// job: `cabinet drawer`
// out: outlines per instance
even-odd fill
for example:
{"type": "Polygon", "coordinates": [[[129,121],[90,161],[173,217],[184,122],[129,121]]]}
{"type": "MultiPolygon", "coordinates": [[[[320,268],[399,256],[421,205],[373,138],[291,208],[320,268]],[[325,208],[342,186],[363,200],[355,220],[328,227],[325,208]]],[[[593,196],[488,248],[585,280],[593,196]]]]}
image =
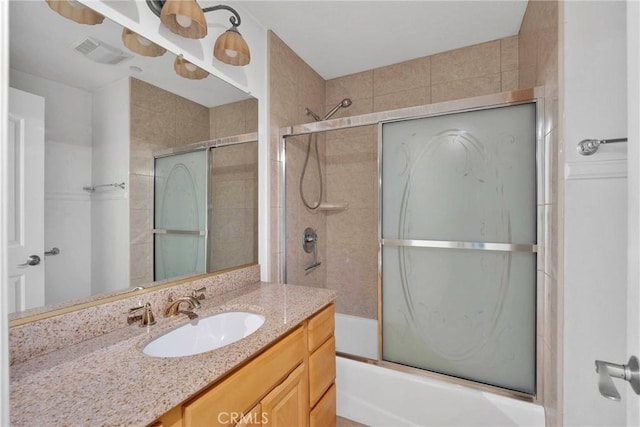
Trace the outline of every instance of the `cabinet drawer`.
{"type": "Polygon", "coordinates": [[[336,427],[336,387],[334,383],[317,404],[310,414],[310,427],[336,427]]]}
{"type": "Polygon", "coordinates": [[[303,328],[299,327],[272,347],[224,380],[198,396],[193,400],[185,405],[183,414],[184,426],[215,426],[228,425],[230,421],[228,414],[236,413],[247,413],[275,386],[279,384],[297,366],[304,360],[305,346],[303,328]]]}
{"type": "Polygon", "coordinates": [[[309,320],[308,327],[308,344],[309,352],[313,352],[325,341],[331,336],[334,335],[335,312],[334,305],[331,304],[313,317],[313,318],[309,320]]]}
{"type": "Polygon", "coordinates": [[[335,338],[332,337],[319,347],[309,358],[309,389],[310,407],[313,407],[320,398],[335,380],[336,370],[335,345],[335,338]]]}

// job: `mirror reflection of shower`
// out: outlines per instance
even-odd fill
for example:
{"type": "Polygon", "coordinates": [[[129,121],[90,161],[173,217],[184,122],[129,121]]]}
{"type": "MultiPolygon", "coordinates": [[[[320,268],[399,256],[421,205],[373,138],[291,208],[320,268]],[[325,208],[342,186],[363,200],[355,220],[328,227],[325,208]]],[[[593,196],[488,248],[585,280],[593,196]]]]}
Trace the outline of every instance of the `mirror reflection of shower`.
{"type": "MultiPolygon", "coordinates": [[[[302,171],[300,177],[300,183],[299,188],[301,200],[306,207],[311,210],[316,210],[321,205],[323,196],[323,182],[317,138],[317,133],[308,134],[307,148],[306,155],[302,171]],[[310,156],[312,143],[314,144],[315,150],[319,182],[319,193],[317,203],[309,203],[304,196],[303,184],[310,156]]],[[[308,108],[305,108],[305,114],[310,115],[317,121],[328,120],[341,109],[349,107],[352,103],[351,99],[345,98],[334,107],[322,118],[308,108]]]]}

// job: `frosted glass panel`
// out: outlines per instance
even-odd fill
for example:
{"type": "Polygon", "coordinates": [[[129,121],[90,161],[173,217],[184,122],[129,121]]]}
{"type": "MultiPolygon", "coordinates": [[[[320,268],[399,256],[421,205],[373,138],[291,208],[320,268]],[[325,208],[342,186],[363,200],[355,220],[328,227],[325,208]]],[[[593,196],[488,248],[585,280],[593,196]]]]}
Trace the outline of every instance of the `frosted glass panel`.
{"type": "Polygon", "coordinates": [[[430,248],[409,246],[409,241],[479,242],[530,245],[532,251],[536,241],[536,159],[535,104],[513,106],[384,124],[382,132],[382,297],[383,359],[390,361],[531,394],[535,393],[536,317],[536,253],[469,249],[430,248]]]}
{"type": "Polygon", "coordinates": [[[533,103],[515,106],[384,124],[382,153],[383,165],[383,238],[495,242],[530,244],[536,240],[535,107],[533,103]]]}
{"type": "Polygon", "coordinates": [[[454,250],[384,246],[383,251],[383,359],[403,364],[528,393],[535,392],[535,301],[536,257],[531,253],[454,250]]]}
{"type": "Polygon", "coordinates": [[[205,272],[206,214],[206,151],[193,152],[155,159],[155,168],[154,229],[164,231],[169,234],[154,234],[155,280],[195,273],[205,272]],[[188,232],[193,234],[173,234],[176,232],[188,232]]]}

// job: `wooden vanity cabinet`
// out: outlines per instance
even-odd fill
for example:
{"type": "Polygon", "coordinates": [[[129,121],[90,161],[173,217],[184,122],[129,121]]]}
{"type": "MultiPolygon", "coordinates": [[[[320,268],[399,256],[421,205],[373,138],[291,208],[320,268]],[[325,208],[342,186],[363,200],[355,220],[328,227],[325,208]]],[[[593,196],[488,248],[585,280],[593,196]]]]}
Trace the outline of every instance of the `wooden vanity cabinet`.
{"type": "Polygon", "coordinates": [[[233,426],[240,427],[270,426],[275,427],[329,427],[335,425],[335,363],[334,308],[331,304],[234,372],[188,401],[166,413],[150,426],[158,427],[233,426]]]}
{"type": "Polygon", "coordinates": [[[308,334],[307,343],[309,354],[308,364],[309,380],[309,402],[310,412],[309,423],[310,427],[330,427],[335,426],[336,404],[335,379],[336,375],[335,342],[334,334],[335,324],[335,316],[334,305],[331,304],[311,318],[308,322],[308,334]]]}

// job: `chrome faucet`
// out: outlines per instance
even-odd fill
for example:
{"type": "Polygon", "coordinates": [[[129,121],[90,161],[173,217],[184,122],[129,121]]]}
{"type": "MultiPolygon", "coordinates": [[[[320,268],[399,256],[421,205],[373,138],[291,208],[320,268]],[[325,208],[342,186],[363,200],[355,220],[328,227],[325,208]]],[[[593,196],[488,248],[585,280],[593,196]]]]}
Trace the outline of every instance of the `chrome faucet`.
{"type": "Polygon", "coordinates": [[[199,316],[191,310],[198,309],[201,305],[197,297],[191,295],[187,295],[174,300],[170,297],[167,305],[164,312],[164,317],[171,317],[175,316],[179,314],[183,314],[187,315],[190,319],[194,319],[199,316]],[[184,302],[189,305],[189,310],[180,310],[180,305],[184,302]]]}

